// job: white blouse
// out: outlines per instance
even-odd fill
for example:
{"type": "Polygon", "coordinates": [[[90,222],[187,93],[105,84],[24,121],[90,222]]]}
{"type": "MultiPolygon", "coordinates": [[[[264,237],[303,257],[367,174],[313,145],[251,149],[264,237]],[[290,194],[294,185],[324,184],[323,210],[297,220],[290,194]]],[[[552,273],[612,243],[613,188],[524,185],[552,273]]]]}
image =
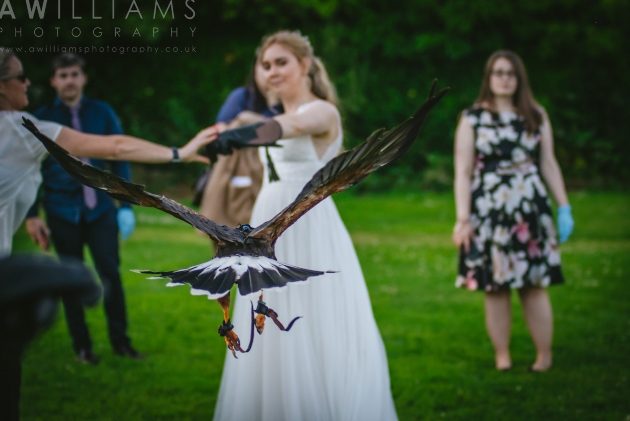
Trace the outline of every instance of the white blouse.
{"type": "Polygon", "coordinates": [[[12,248],[12,238],[24,219],[29,209],[34,202],[41,181],[40,164],[47,155],[47,151],[39,140],[24,127],[22,117],[29,119],[36,125],[40,132],[52,139],[56,140],[63,126],[53,122],[39,120],[29,113],[17,111],[0,111],[0,258],[10,255],[12,248]]]}

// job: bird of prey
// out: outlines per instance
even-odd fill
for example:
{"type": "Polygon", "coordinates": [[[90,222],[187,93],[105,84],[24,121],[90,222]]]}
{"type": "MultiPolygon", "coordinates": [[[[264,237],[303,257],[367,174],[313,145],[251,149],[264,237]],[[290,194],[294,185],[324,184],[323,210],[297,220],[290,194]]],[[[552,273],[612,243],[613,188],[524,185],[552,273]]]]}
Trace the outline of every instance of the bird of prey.
{"type": "MultiPolygon", "coordinates": [[[[363,143],[331,160],[313,176],[293,202],[270,220],[257,227],[243,225],[233,228],[218,224],[171,199],[148,192],[141,185],[130,183],[108,172],[95,168],[75,157],[38,131],[31,121],[25,120],[24,125],[42,142],[49,152],[71,176],[87,186],[105,191],[111,197],[137,205],[156,208],[184,221],[208,235],[217,246],[216,255],[211,260],[188,268],[171,271],[140,271],[170,279],[168,286],[190,284],[192,295],[205,295],[210,299],[216,299],[223,309],[223,324],[217,329],[236,358],[236,351],[247,352],[240,345],[240,341],[229,320],[230,290],[235,283],[241,296],[261,293],[256,311],[252,310],[252,334],[250,341],[251,348],[254,324],[260,334],[264,328],[264,321],[267,316],[282,330],[289,330],[295,319],[286,328],[278,319],[277,313],[265,305],[262,293],[265,289],[286,287],[287,283],[302,281],[327,272],[298,267],[277,261],[274,250],[276,241],[281,234],[309,210],[330,195],[347,189],[363,180],[371,173],[403,155],[413,144],[428,113],[447,92],[448,88],[435,92],[436,84],[434,80],[428,98],[413,116],[391,130],[378,129],[363,143]]],[[[254,146],[259,146],[265,142],[256,141],[254,146]]]]}

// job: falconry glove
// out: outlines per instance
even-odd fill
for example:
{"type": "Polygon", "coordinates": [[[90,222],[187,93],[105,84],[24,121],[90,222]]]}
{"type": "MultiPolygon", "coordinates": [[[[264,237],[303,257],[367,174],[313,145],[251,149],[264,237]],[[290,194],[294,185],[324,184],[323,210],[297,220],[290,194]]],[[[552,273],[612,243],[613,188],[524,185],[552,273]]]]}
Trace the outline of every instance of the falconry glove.
{"type": "Polygon", "coordinates": [[[238,128],[225,131],[219,134],[216,140],[205,147],[203,154],[209,158],[212,163],[216,162],[218,155],[230,155],[234,149],[239,149],[247,147],[274,146],[279,147],[275,142],[282,137],[282,129],[279,123],[272,119],[247,125],[238,128]]]}

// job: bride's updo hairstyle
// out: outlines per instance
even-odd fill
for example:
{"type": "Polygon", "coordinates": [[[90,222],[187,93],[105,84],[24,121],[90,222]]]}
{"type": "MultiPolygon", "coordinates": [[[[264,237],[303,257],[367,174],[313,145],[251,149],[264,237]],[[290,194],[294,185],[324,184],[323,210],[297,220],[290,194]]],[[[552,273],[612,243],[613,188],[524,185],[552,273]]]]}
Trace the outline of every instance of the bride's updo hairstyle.
{"type": "Polygon", "coordinates": [[[257,56],[261,59],[266,49],[275,44],[280,44],[290,50],[301,63],[306,58],[310,59],[312,64],[308,74],[311,84],[311,90],[314,95],[322,99],[337,105],[338,100],[335,89],[330,80],[323,64],[319,58],[314,55],[313,50],[308,37],[304,36],[298,31],[285,31],[283,30],[267,36],[263,38],[262,43],[257,52],[257,56]]]}

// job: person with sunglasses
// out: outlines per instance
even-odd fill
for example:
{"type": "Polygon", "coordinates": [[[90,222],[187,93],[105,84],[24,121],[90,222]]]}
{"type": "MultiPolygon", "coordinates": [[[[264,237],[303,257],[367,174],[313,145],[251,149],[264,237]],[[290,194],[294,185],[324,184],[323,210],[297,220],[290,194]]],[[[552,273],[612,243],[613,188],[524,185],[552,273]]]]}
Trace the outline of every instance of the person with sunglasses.
{"type": "Polygon", "coordinates": [[[24,118],[31,120],[41,132],[75,155],[83,157],[143,162],[148,163],[191,162],[209,163],[208,158],[196,153],[199,149],[216,138],[216,130],[213,126],[202,130],[184,146],[180,148],[162,146],[142,139],[123,135],[110,135],[106,136],[83,133],[50,121],[40,120],[28,113],[22,111],[28,104],[27,91],[30,83],[19,59],[13,52],[0,46],[0,256],[10,255],[12,248],[12,236],[21,224],[34,200],[41,181],[40,164],[47,157],[47,152],[43,146],[22,124],[24,118]]]}
{"type": "MultiPolygon", "coordinates": [[[[0,47],[0,259],[10,256],[12,251],[12,237],[21,224],[34,201],[41,181],[40,165],[47,155],[46,149],[22,124],[24,118],[31,120],[41,132],[75,155],[86,157],[152,163],[183,162],[198,162],[209,164],[209,159],[196,153],[199,149],[216,138],[216,129],[212,127],[202,130],[182,148],[170,148],[130,136],[118,135],[103,136],[83,133],[56,123],[38,119],[23,110],[28,104],[27,91],[30,84],[21,62],[15,54],[4,47],[0,47]]],[[[17,401],[10,407],[0,407],[0,419],[17,419],[17,401]]],[[[15,378],[10,381],[19,387],[21,372],[18,366],[14,372],[15,378]]],[[[19,350],[15,349],[14,355],[4,356],[20,363],[19,350]]],[[[0,338],[0,349],[8,349],[4,339],[0,338]]]]}
{"type": "Polygon", "coordinates": [[[20,71],[20,72],[4,76],[0,79],[0,81],[3,81],[12,79],[16,79],[20,81],[21,83],[25,83],[28,79],[24,71],[20,71]]]}
{"type": "Polygon", "coordinates": [[[455,135],[455,198],[457,219],[452,239],[460,251],[459,267],[456,286],[485,293],[486,327],[495,351],[495,366],[500,371],[509,370],[512,366],[509,349],[511,320],[511,289],[517,290],[524,311],[525,319],[536,348],[536,360],[528,369],[535,372],[547,371],[552,365],[552,345],[553,323],[552,310],[546,287],[564,282],[560,264],[559,243],[565,242],[572,232],[574,223],[561,171],[554,153],[551,125],[545,110],[534,100],[525,68],[519,56],[512,51],[501,50],[492,54],[486,64],[479,97],[473,106],[462,113],[455,135]],[[549,192],[557,203],[558,232],[553,221],[549,192]]]}

